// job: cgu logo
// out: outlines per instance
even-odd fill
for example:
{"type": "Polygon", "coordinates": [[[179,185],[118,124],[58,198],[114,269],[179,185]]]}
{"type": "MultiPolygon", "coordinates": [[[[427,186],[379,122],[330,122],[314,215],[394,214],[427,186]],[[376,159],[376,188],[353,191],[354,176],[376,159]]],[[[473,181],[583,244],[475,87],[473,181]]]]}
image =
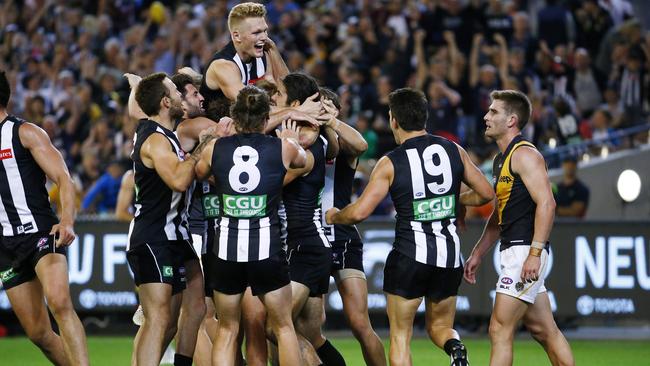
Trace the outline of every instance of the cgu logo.
{"type": "Polygon", "coordinates": [[[265,205],[265,196],[224,196],[224,202],[226,207],[232,209],[262,209],[265,205]]]}
{"type": "Polygon", "coordinates": [[[437,212],[443,210],[450,210],[454,208],[454,196],[450,195],[444,197],[434,198],[429,200],[425,200],[415,203],[417,213],[437,212]]]}
{"type": "Polygon", "coordinates": [[[501,176],[500,178],[499,176],[498,182],[509,184],[514,180],[509,176],[501,176]]]}
{"type": "Polygon", "coordinates": [[[6,149],[0,150],[0,160],[9,159],[13,158],[13,156],[11,148],[6,149]]]}

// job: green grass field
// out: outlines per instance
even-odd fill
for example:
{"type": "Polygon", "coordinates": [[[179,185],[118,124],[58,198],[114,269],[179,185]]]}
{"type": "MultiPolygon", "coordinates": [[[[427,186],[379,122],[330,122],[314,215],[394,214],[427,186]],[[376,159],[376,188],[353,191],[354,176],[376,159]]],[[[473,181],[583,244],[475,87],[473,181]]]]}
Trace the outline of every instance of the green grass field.
{"type": "MultiPolygon", "coordinates": [[[[592,366],[607,365],[646,364],[650,358],[650,342],[646,341],[570,341],[578,365],[588,365],[592,366]]],[[[129,365],[131,345],[131,339],[126,337],[90,337],[89,342],[91,365],[100,366],[129,365]]],[[[36,348],[25,338],[0,338],[0,365],[11,365],[38,366],[49,364],[36,348]]],[[[413,365],[448,365],[448,358],[425,339],[415,339],[412,344],[413,365]]],[[[515,365],[533,366],[550,364],[540,346],[532,341],[524,340],[517,340],[515,344],[515,365]]],[[[364,365],[360,349],[355,340],[350,338],[337,338],[332,340],[333,344],[340,350],[349,366],[364,365]]],[[[489,357],[489,341],[482,339],[468,339],[466,344],[470,353],[470,360],[473,365],[487,365],[489,357]]]]}

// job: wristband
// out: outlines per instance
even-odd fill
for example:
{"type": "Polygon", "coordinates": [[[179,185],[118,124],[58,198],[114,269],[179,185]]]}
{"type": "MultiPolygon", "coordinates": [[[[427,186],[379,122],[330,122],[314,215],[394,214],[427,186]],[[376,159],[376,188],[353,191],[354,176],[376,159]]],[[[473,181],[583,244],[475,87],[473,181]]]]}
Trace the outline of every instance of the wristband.
{"type": "Polygon", "coordinates": [[[531,244],[531,248],[541,249],[539,250],[541,250],[545,248],[545,244],[541,242],[535,241],[534,240],[531,244]]]}
{"type": "Polygon", "coordinates": [[[539,257],[541,256],[543,249],[536,248],[531,246],[530,251],[529,249],[529,254],[530,256],[539,257]]]}

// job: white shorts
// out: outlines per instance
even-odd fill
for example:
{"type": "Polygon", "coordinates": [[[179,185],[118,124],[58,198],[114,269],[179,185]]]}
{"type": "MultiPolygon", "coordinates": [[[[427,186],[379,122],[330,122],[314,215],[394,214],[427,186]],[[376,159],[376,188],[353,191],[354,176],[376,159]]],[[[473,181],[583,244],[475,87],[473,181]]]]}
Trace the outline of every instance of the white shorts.
{"type": "Polygon", "coordinates": [[[500,252],[500,258],[501,274],[498,279],[496,286],[496,291],[519,299],[528,303],[534,304],[537,295],[547,291],[544,285],[544,276],[548,260],[548,252],[544,249],[541,256],[540,273],[538,280],[531,283],[527,282],[522,283],[520,277],[523,264],[529,254],[530,246],[526,245],[517,245],[508,248],[500,252]]]}

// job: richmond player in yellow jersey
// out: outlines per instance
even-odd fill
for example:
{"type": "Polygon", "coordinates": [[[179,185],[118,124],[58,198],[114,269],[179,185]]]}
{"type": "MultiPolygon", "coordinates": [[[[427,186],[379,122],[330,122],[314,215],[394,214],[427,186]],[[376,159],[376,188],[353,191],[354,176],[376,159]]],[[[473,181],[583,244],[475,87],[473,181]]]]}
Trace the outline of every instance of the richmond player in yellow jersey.
{"type": "Polygon", "coordinates": [[[483,234],[473,249],[465,267],[465,280],[473,285],[476,281],[475,275],[482,257],[501,236],[500,255],[502,272],[498,280],[496,298],[489,328],[491,347],[490,365],[512,365],[512,346],[514,334],[521,318],[532,335],[545,349],[553,365],[574,365],[574,360],[569,345],[555,323],[544,283],[544,274],[548,258],[548,239],[553,224],[555,205],[543,157],[531,143],[524,140],[520,133],[531,115],[531,103],[525,94],[512,90],[503,90],[490,93],[492,102],[484,118],[486,125],[485,135],[497,143],[500,153],[496,156],[494,166],[494,184],[497,198],[494,211],[487,223],[483,234]]]}

